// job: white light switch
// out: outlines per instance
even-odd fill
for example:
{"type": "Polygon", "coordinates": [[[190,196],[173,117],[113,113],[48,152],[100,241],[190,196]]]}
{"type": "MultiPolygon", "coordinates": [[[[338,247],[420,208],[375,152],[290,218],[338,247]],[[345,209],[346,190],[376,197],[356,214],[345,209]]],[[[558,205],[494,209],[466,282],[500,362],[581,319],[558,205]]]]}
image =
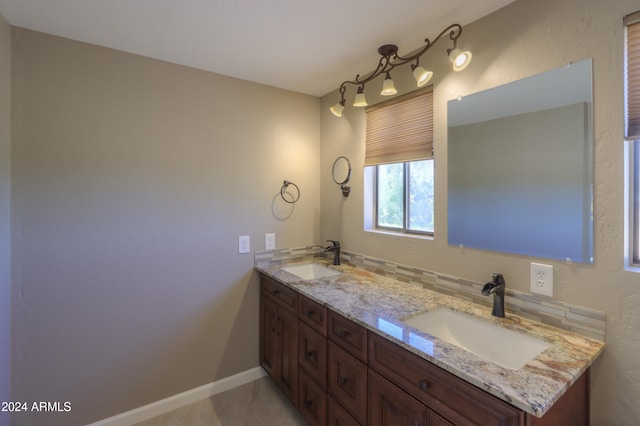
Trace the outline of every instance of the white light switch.
{"type": "Polygon", "coordinates": [[[275,249],[275,234],[273,233],[266,233],[265,236],[265,250],[271,250],[275,249]]]}
{"type": "Polygon", "coordinates": [[[239,240],[238,253],[241,254],[245,254],[250,252],[250,236],[246,235],[247,236],[239,236],[239,240]]]}

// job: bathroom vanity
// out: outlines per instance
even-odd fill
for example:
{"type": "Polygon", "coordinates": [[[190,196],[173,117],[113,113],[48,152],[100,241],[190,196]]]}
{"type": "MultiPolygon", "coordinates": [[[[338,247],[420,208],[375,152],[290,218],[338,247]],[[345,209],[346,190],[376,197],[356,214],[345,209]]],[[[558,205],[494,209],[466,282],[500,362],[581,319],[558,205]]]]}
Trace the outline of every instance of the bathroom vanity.
{"type": "Polygon", "coordinates": [[[601,342],[511,315],[504,319],[492,318],[485,307],[345,265],[326,267],[341,273],[303,279],[285,270],[285,265],[259,266],[261,291],[260,302],[260,363],[311,425],[556,425],[561,424],[584,425],[589,424],[589,367],[605,346],[601,342]],[[403,319],[441,306],[527,334],[535,334],[549,344],[547,349],[518,370],[503,367],[404,323],[403,319]]]}

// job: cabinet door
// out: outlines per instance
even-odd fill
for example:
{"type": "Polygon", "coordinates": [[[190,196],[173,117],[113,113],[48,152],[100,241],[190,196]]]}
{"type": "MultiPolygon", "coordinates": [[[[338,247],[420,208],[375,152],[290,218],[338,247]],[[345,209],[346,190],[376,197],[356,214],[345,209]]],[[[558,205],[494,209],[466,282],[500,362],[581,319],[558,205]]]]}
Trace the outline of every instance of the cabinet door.
{"type": "Polygon", "coordinates": [[[259,351],[260,363],[265,370],[272,378],[276,378],[277,352],[278,341],[277,334],[277,309],[276,305],[271,299],[261,296],[260,301],[260,342],[259,351]]]}
{"type": "Polygon", "coordinates": [[[427,425],[430,426],[456,426],[455,424],[450,422],[430,409],[427,409],[427,425]]]}
{"type": "Polygon", "coordinates": [[[299,386],[298,390],[299,400],[298,407],[304,418],[308,421],[310,425],[316,426],[326,426],[326,415],[327,411],[326,406],[326,402],[327,396],[325,391],[319,387],[320,386],[303,371],[299,372],[299,386]]]}
{"type": "Polygon", "coordinates": [[[320,385],[322,389],[326,389],[327,381],[327,339],[306,324],[300,321],[298,325],[298,358],[300,366],[303,369],[320,385]]]}
{"type": "Polygon", "coordinates": [[[278,348],[279,352],[277,382],[280,387],[290,400],[297,406],[298,363],[297,356],[297,318],[292,314],[282,309],[278,309],[278,323],[277,332],[279,340],[278,348]]]}
{"type": "Polygon", "coordinates": [[[363,425],[367,424],[367,366],[362,362],[332,342],[330,341],[328,345],[328,392],[347,412],[363,425]]]}
{"type": "Polygon", "coordinates": [[[369,370],[369,416],[368,425],[375,426],[410,426],[443,425],[446,423],[427,423],[427,410],[426,406],[417,401],[372,370],[369,370]]]}
{"type": "Polygon", "coordinates": [[[362,426],[350,415],[331,397],[331,396],[327,396],[327,426],[362,426]]]}

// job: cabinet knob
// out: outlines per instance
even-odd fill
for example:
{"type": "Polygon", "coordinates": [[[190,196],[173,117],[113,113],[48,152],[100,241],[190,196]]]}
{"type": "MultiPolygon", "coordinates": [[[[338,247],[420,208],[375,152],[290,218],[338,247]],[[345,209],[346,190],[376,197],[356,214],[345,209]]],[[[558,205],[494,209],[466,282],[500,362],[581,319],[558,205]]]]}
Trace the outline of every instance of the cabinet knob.
{"type": "Polygon", "coordinates": [[[425,391],[427,390],[429,386],[429,382],[428,381],[423,379],[419,381],[419,386],[421,390],[425,391]]]}
{"type": "Polygon", "coordinates": [[[348,378],[344,377],[341,377],[338,381],[339,385],[344,386],[349,381],[348,378]]]}
{"type": "Polygon", "coordinates": [[[317,357],[317,352],[315,351],[308,351],[307,353],[306,351],[305,357],[308,361],[309,360],[312,358],[316,359],[317,357]]]}
{"type": "Polygon", "coordinates": [[[314,403],[312,400],[305,400],[304,405],[308,408],[312,407],[314,403]]]}

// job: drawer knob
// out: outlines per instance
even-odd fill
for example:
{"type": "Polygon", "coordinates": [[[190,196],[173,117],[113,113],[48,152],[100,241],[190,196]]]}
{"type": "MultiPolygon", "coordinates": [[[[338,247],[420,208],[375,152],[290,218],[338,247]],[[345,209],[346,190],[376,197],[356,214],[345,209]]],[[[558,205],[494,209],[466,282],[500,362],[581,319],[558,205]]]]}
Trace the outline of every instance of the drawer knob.
{"type": "Polygon", "coordinates": [[[315,311],[312,309],[311,309],[306,312],[306,316],[311,317],[315,315],[315,311]]]}
{"type": "Polygon", "coordinates": [[[281,291],[276,289],[277,290],[273,290],[272,293],[273,295],[277,295],[281,293],[281,291]]]}
{"type": "Polygon", "coordinates": [[[421,390],[426,391],[429,387],[429,383],[428,381],[423,379],[419,381],[419,386],[421,390]]]}
{"type": "Polygon", "coordinates": [[[338,381],[338,383],[342,386],[344,386],[349,381],[348,378],[344,377],[341,377],[338,381]]]}
{"type": "Polygon", "coordinates": [[[339,334],[340,337],[344,339],[345,338],[347,338],[350,334],[351,333],[347,330],[342,330],[339,334]]]}
{"type": "Polygon", "coordinates": [[[317,352],[315,351],[308,351],[307,353],[306,351],[305,357],[307,360],[311,360],[313,357],[313,359],[317,359],[317,352]]]}
{"type": "Polygon", "coordinates": [[[314,402],[315,401],[309,400],[305,400],[304,404],[307,408],[311,408],[313,406],[314,402]]]}

